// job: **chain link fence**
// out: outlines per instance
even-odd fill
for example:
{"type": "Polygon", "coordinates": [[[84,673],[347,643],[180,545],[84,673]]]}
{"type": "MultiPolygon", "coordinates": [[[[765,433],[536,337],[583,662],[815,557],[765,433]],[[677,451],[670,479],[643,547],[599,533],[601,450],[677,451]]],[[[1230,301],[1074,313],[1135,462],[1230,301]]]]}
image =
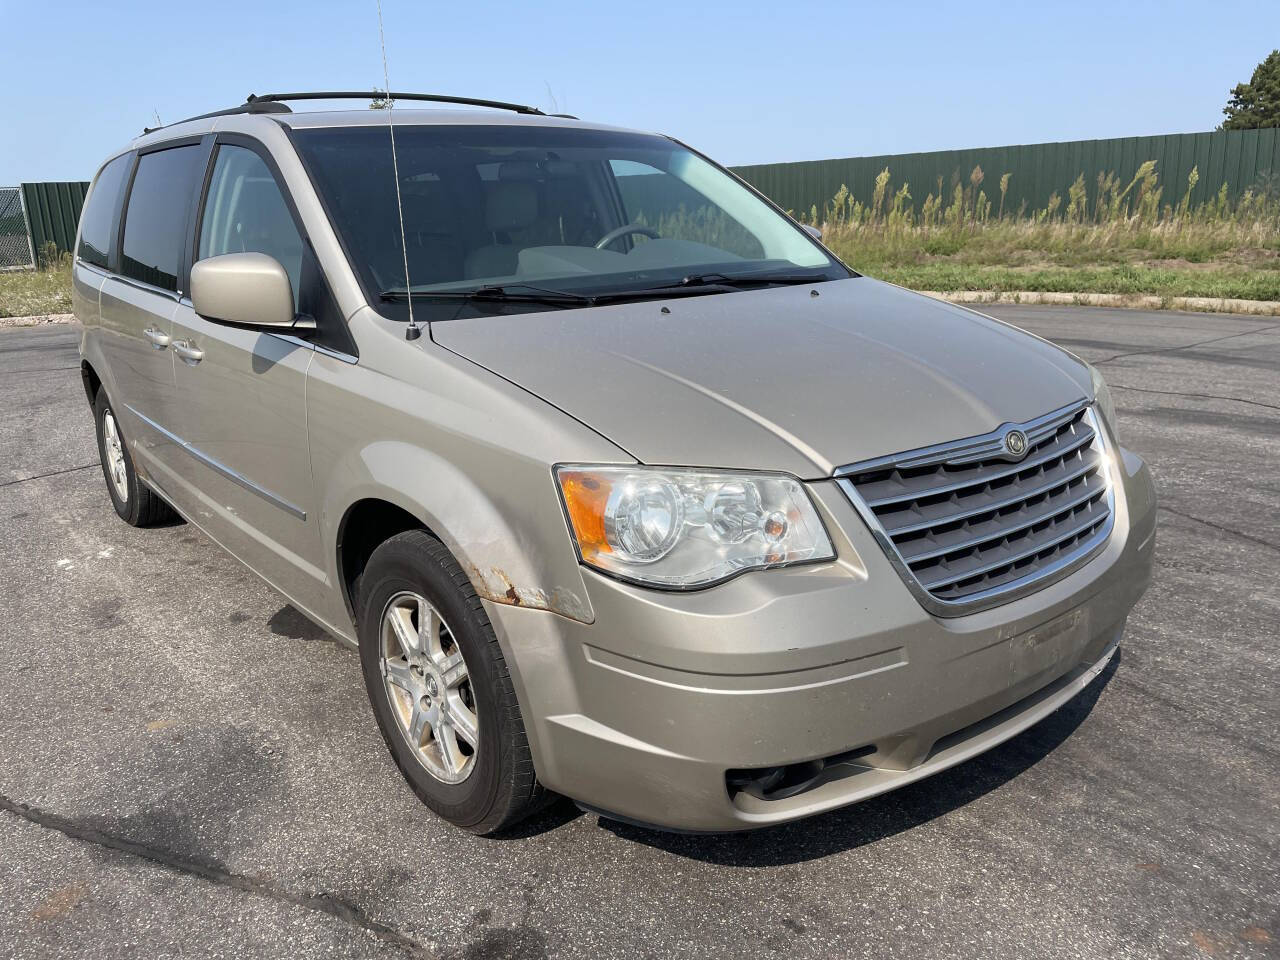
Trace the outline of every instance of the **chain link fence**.
{"type": "Polygon", "coordinates": [[[0,270],[32,268],[35,264],[34,253],[21,189],[17,187],[0,188],[0,270]]]}

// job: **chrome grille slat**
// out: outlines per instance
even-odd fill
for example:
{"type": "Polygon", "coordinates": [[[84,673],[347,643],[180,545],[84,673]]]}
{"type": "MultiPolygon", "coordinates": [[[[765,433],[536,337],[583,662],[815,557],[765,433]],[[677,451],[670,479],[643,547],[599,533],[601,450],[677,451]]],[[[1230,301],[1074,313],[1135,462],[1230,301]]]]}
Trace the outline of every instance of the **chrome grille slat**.
{"type": "Polygon", "coordinates": [[[1113,502],[1105,440],[1092,409],[1083,400],[1020,425],[1007,424],[989,434],[842,467],[835,472],[840,484],[867,521],[899,573],[929,611],[949,616],[1020,596],[1051,576],[1066,574],[1104,544],[1113,526],[1113,502]],[[1019,462],[1004,450],[1005,437],[1015,429],[1023,431],[1028,439],[1026,456],[1019,462]]]}
{"type": "MultiPolygon", "coordinates": [[[[895,538],[935,527],[941,524],[965,519],[1022,502],[1036,494],[1020,489],[1015,495],[992,501],[983,502],[959,512],[948,512],[946,508],[955,504],[948,502],[933,505],[933,516],[911,525],[895,525],[884,521],[887,515],[880,516],[886,531],[895,538]]],[[[1053,478],[1055,482],[1047,485],[1049,489],[1068,484],[1097,468],[1098,461],[1095,455],[1080,466],[1053,478]]],[[[922,511],[910,511],[913,516],[923,515],[922,511]]],[[[976,502],[977,495],[965,499],[976,502]]]]}
{"type": "MultiPolygon", "coordinates": [[[[865,497],[870,507],[877,508],[896,502],[922,499],[960,490],[970,486],[977,486],[1012,476],[1067,455],[1091,442],[1094,438],[1092,429],[1070,438],[1068,442],[1061,444],[1055,443],[1052,449],[1036,449],[1020,463],[1011,465],[1003,463],[1004,469],[994,469],[989,473],[974,473],[955,481],[877,497],[872,495],[865,497]]],[[[919,469],[921,465],[912,465],[911,470],[919,469]]]]}
{"type": "MultiPolygon", "coordinates": [[[[1007,527],[999,525],[963,540],[949,544],[940,544],[933,550],[919,553],[903,549],[904,559],[913,567],[918,563],[959,551],[979,547],[983,544],[1002,539],[1085,504],[1106,494],[1105,487],[1098,486],[1086,489],[1083,495],[1076,496],[1065,503],[1048,501],[1052,509],[1039,511],[1028,518],[1020,518],[1016,524],[1007,527]]],[[[1002,519],[997,517],[992,520],[1002,519]]]]}
{"type": "Polygon", "coordinates": [[[1041,552],[1056,548],[1058,543],[1076,538],[1081,533],[1091,529],[1106,518],[1104,516],[1088,516],[1083,522],[1072,524],[1065,533],[1053,527],[1053,539],[1046,543],[1038,541],[1028,548],[1003,555],[992,561],[961,569],[946,568],[943,576],[921,579],[922,584],[928,589],[965,580],[1005,566],[1015,565],[1019,561],[1032,557],[1041,552]]]}

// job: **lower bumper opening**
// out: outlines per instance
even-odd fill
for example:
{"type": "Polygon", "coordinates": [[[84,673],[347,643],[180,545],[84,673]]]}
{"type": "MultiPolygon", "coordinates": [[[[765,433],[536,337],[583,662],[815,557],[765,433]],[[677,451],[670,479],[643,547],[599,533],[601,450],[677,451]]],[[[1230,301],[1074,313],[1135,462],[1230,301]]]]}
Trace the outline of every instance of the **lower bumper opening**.
{"type": "Polygon", "coordinates": [[[730,800],[740,810],[758,817],[786,816],[786,812],[815,801],[835,806],[868,798],[948,768],[1001,743],[1042,719],[1084,689],[1112,661],[1123,627],[1123,621],[1109,632],[1110,640],[1099,659],[1090,664],[1081,665],[1012,704],[984,718],[937,738],[920,760],[904,769],[884,767],[862,759],[878,752],[876,744],[868,744],[829,757],[787,765],[726,770],[725,781],[730,800]]]}
{"type": "Polygon", "coordinates": [[[770,801],[790,798],[805,792],[838,775],[842,766],[856,765],[857,760],[875,752],[876,746],[868,744],[831,756],[793,764],[756,768],[729,769],[726,773],[726,785],[731,798],[741,792],[761,800],[770,801]]]}

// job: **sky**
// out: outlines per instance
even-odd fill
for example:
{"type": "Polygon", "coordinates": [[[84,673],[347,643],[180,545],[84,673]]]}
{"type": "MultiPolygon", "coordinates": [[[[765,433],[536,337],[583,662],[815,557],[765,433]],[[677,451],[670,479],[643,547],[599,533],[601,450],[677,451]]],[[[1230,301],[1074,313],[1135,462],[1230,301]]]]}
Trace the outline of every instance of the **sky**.
{"type": "MultiPolygon", "coordinates": [[[[1229,92],[1280,40],[1280,0],[957,3],[727,2],[723,0],[488,3],[382,0],[392,88],[516,101],[601,122],[672,134],[728,165],[1206,130],[1217,126],[1229,92]]],[[[293,3],[170,0],[160,3],[0,0],[7,45],[0,76],[0,187],[24,181],[90,179],[103,158],[148,126],[238,104],[250,93],[382,87],[375,0],[293,3]]]]}

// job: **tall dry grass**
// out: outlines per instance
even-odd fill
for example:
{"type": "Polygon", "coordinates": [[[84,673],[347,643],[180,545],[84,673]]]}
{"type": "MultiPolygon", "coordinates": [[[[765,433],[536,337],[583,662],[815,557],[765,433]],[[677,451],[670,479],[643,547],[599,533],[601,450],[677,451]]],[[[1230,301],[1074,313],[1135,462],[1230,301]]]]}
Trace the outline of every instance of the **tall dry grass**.
{"type": "Polygon", "coordinates": [[[1280,192],[1265,186],[1246,190],[1233,202],[1225,184],[1205,201],[1194,205],[1191,198],[1200,176],[1194,168],[1179,196],[1167,196],[1150,160],[1126,183],[1112,173],[1099,175],[1090,189],[1082,174],[1062,193],[1054,192],[1043,209],[1009,211],[1006,204],[1011,174],[1001,175],[992,198],[986,193],[984,172],[978,166],[946,196],[939,181],[916,209],[908,182],[894,187],[887,167],[876,179],[871,198],[857,198],[844,186],[820,211],[815,207],[799,219],[820,227],[828,244],[863,264],[914,265],[942,258],[975,265],[1026,266],[1046,265],[1077,266],[1179,260],[1199,265],[1227,257],[1252,266],[1273,266],[1280,249],[1280,192]]]}
{"type": "Polygon", "coordinates": [[[49,244],[38,253],[36,270],[16,270],[0,272],[0,318],[69,313],[71,309],[71,284],[72,260],[69,254],[59,254],[55,245],[49,244]]]}

